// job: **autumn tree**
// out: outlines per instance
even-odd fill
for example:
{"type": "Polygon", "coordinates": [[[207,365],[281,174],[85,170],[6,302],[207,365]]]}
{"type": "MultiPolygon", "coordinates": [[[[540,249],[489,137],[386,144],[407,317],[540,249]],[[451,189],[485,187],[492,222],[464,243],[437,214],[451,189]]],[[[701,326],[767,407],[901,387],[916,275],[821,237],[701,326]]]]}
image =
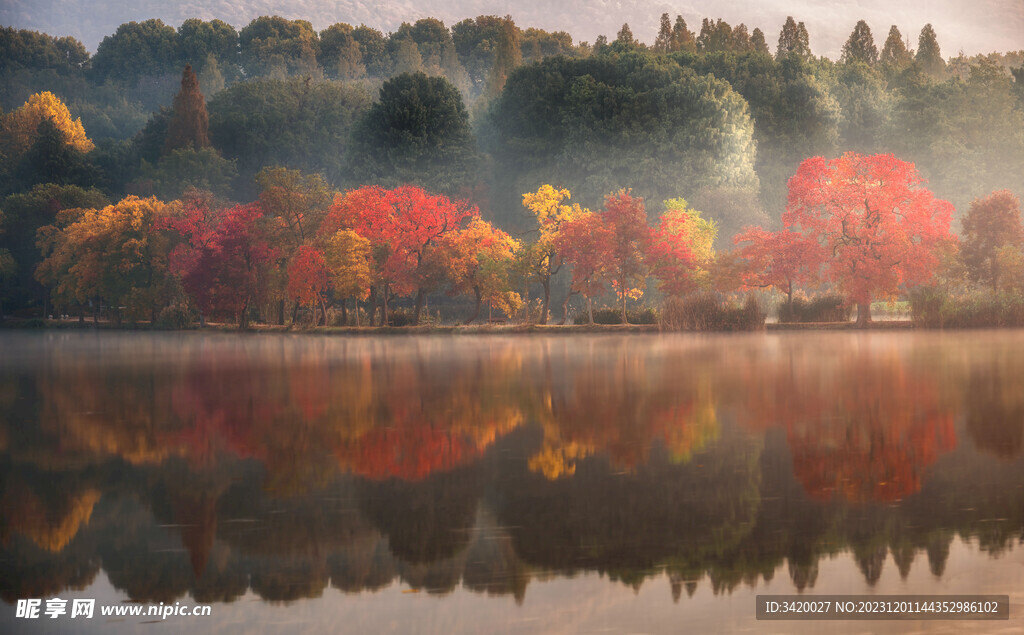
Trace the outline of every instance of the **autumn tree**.
{"type": "Polygon", "coordinates": [[[168,269],[169,240],[157,229],[170,212],[167,205],[154,198],[145,199],[129,196],[115,204],[100,209],[68,210],[57,215],[57,224],[44,227],[39,231],[39,245],[45,257],[35,272],[40,283],[52,286],[54,295],[59,301],[84,303],[93,300],[102,300],[114,309],[115,320],[121,322],[120,306],[126,306],[133,317],[142,314],[155,320],[157,311],[166,304],[170,296],[171,279],[168,269]]]}
{"type": "Polygon", "coordinates": [[[321,309],[325,326],[327,321],[327,314],[325,296],[329,287],[329,274],[323,254],[317,249],[310,245],[302,245],[288,266],[287,294],[290,299],[301,305],[309,305],[312,310],[311,320],[314,327],[319,323],[317,309],[321,309]]]}
{"type": "Polygon", "coordinates": [[[667,295],[680,296],[698,289],[709,289],[711,282],[711,267],[715,259],[714,242],[718,233],[718,225],[716,221],[704,218],[701,212],[690,206],[685,199],[681,197],[664,201],[665,210],[662,214],[655,232],[650,254],[653,264],[653,276],[658,279],[658,288],[667,295]]]}
{"type": "Polygon", "coordinates": [[[337,297],[342,299],[342,321],[347,323],[345,300],[350,297],[355,298],[355,325],[359,327],[359,313],[358,300],[365,300],[373,283],[372,274],[372,251],[370,241],[349,228],[341,228],[322,239],[322,251],[331,286],[337,297]]]}
{"type": "Polygon", "coordinates": [[[539,236],[530,253],[533,257],[527,261],[530,265],[527,278],[540,283],[544,290],[544,295],[540,323],[546,324],[550,301],[550,289],[551,279],[561,268],[563,263],[555,244],[555,239],[565,224],[583,214],[584,210],[576,203],[568,203],[571,195],[568,189],[558,189],[546,183],[535,192],[523,194],[523,206],[528,209],[537,221],[539,236]]]}
{"type": "Polygon", "coordinates": [[[841,62],[846,63],[859,62],[873,66],[878,60],[878,52],[870,28],[864,20],[859,20],[844,46],[842,50],[841,62]]]}
{"type": "Polygon", "coordinates": [[[449,233],[441,240],[441,248],[437,253],[445,262],[446,275],[452,284],[452,292],[456,294],[472,293],[474,297],[474,311],[465,323],[470,324],[478,318],[483,301],[488,303],[489,311],[496,307],[506,315],[513,315],[522,304],[519,294],[513,290],[510,278],[510,270],[514,257],[520,246],[519,241],[479,217],[472,217],[466,227],[456,232],[449,233]]]}
{"type": "Polygon", "coordinates": [[[30,149],[44,120],[49,120],[63,135],[66,144],[83,153],[91,151],[95,146],[87,137],[80,118],[73,119],[65,104],[51,92],[32,94],[22,106],[0,117],[0,144],[8,160],[14,161],[30,149]]]}
{"type": "Polygon", "coordinates": [[[571,292],[566,298],[566,305],[573,292],[582,294],[587,303],[588,322],[593,325],[593,298],[603,293],[607,282],[607,264],[611,243],[611,234],[599,214],[587,210],[566,222],[553,240],[554,247],[572,268],[571,292]]]}
{"type": "Polygon", "coordinates": [[[628,297],[635,297],[643,291],[646,285],[646,279],[651,270],[649,255],[654,237],[652,229],[648,226],[643,198],[633,197],[629,190],[621,190],[606,197],[605,207],[601,212],[602,222],[610,232],[607,263],[608,273],[613,288],[620,298],[623,324],[627,324],[626,301],[628,297]]]}
{"type": "Polygon", "coordinates": [[[672,45],[674,50],[692,53],[696,53],[696,45],[694,33],[689,30],[685,21],[681,15],[677,15],[673,28],[672,35],[672,45]]]}
{"type": "Polygon", "coordinates": [[[825,250],[824,276],[858,304],[858,325],[870,322],[870,301],[879,295],[892,296],[908,286],[928,282],[937,263],[934,247],[948,237],[953,208],[949,202],[938,199],[926,188],[914,165],[890,155],[863,156],[855,153],[848,153],[836,159],[813,157],[804,161],[789,182],[788,206],[783,216],[784,227],[800,232],[825,250]]]}
{"type": "Polygon", "coordinates": [[[993,291],[998,291],[1001,276],[999,250],[1007,246],[1020,248],[1024,241],[1024,228],[1022,224],[1019,200],[1008,190],[999,190],[983,198],[974,200],[962,222],[963,228],[961,254],[969,275],[975,281],[991,285],[993,291]]]}
{"type": "Polygon", "coordinates": [[[794,286],[814,281],[825,255],[820,244],[809,240],[800,232],[787,229],[772,232],[759,227],[751,227],[734,237],[734,244],[741,245],[738,254],[743,261],[741,273],[744,284],[750,287],[773,288],[786,294],[788,307],[792,308],[794,286]]]}
{"type": "Polygon", "coordinates": [[[208,127],[209,120],[204,97],[200,91],[199,82],[189,63],[183,70],[180,90],[174,98],[171,119],[169,123],[164,148],[165,154],[178,149],[190,149],[197,151],[210,146],[208,127]]]}
{"type": "Polygon", "coordinates": [[[185,239],[170,254],[170,269],[180,278],[182,286],[195,302],[203,315],[221,315],[236,318],[240,328],[245,329],[249,323],[248,309],[264,297],[269,264],[278,256],[268,240],[263,221],[263,210],[259,204],[239,205],[224,209],[204,197],[185,201],[182,211],[166,223],[185,239]]]}
{"type": "Polygon", "coordinates": [[[451,200],[444,196],[432,194],[413,186],[404,186],[389,190],[374,186],[366,186],[349,192],[332,207],[329,216],[344,218],[353,223],[356,232],[370,241],[374,255],[375,281],[382,299],[382,325],[387,323],[388,298],[391,294],[404,295],[416,293],[414,323],[418,323],[424,300],[428,291],[438,282],[435,259],[429,255],[448,234],[459,230],[463,221],[479,215],[478,209],[464,202],[451,200]]]}

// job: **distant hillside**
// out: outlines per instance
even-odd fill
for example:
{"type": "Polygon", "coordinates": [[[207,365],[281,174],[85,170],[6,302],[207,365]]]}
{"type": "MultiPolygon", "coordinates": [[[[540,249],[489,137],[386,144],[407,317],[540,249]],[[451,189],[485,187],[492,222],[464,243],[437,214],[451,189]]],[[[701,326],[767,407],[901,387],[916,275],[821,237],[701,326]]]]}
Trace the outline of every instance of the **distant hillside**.
{"type": "Polygon", "coordinates": [[[1,0],[0,24],[43,31],[55,35],[72,35],[82,40],[91,51],[121,23],[157,17],[174,26],[191,17],[222,19],[240,29],[256,16],[277,14],[292,19],[307,19],[319,30],[335,22],[362,23],[390,32],[402,22],[429,16],[442,18],[449,26],[460,19],[485,14],[512,15],[520,26],[569,31],[577,40],[593,41],[599,33],[613,37],[624,21],[629,23],[636,38],[652,43],[661,13],[682,14],[694,31],[699,30],[701,19],[708,16],[763,29],[772,48],[787,14],[807,23],[813,52],[835,58],[857,19],[867,19],[880,46],[891,24],[896,24],[916,48],[916,35],[927,21],[934,24],[944,56],[1024,49],[1024,0],[959,0],[939,2],[932,0],[862,0],[856,4],[847,0],[696,0],[664,2],[657,0],[463,0],[292,0],[284,4],[276,0],[104,0],[1,0]]]}

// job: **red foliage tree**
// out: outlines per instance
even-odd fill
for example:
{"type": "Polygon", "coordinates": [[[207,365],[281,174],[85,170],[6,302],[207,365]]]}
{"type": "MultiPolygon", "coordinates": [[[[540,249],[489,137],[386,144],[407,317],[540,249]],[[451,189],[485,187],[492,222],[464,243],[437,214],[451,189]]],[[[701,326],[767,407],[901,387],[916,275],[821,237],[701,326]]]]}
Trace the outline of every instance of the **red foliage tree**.
{"type": "Polygon", "coordinates": [[[168,225],[187,239],[172,251],[170,258],[171,271],[180,276],[183,287],[204,314],[221,314],[237,316],[240,328],[248,328],[248,307],[261,297],[264,287],[266,266],[276,255],[276,251],[269,245],[261,222],[263,214],[259,204],[238,205],[226,210],[216,210],[209,200],[197,198],[187,202],[180,217],[168,220],[168,225]]]}
{"type": "Polygon", "coordinates": [[[659,288],[665,293],[671,296],[681,296],[693,291],[698,285],[694,277],[696,259],[691,247],[691,240],[689,229],[690,221],[688,215],[667,213],[662,216],[658,227],[654,232],[649,254],[653,261],[653,274],[659,281],[659,288]]]}
{"type": "Polygon", "coordinates": [[[330,285],[330,279],[323,255],[316,248],[309,245],[304,245],[299,247],[295,257],[288,266],[288,273],[287,291],[289,298],[298,303],[313,306],[313,325],[318,324],[317,313],[317,306],[321,309],[325,326],[327,319],[327,315],[324,297],[330,285]]]}
{"type": "Polygon", "coordinates": [[[744,261],[742,276],[745,285],[756,287],[773,287],[787,294],[787,303],[792,306],[794,285],[805,283],[813,279],[818,272],[825,255],[819,243],[810,241],[801,233],[787,229],[775,232],[771,232],[759,227],[751,227],[734,237],[734,243],[742,246],[739,250],[739,255],[744,261]]]}
{"type": "Polygon", "coordinates": [[[607,266],[612,285],[620,297],[623,323],[627,323],[626,308],[626,298],[636,292],[644,289],[646,278],[651,269],[650,263],[654,234],[647,222],[643,199],[632,195],[629,190],[621,190],[606,197],[605,207],[601,213],[601,220],[610,232],[607,252],[607,266]]]}
{"type": "Polygon", "coordinates": [[[824,274],[858,304],[858,324],[870,322],[870,301],[880,294],[895,295],[903,286],[923,283],[930,279],[938,261],[933,247],[948,237],[953,208],[950,203],[938,199],[926,188],[914,165],[890,155],[863,156],[852,152],[832,160],[816,157],[805,159],[789,182],[788,205],[782,221],[787,228],[796,229],[823,247],[826,255],[824,274]]]}
{"type": "Polygon", "coordinates": [[[593,325],[593,296],[603,294],[607,275],[606,264],[611,246],[611,233],[598,214],[588,212],[564,223],[553,241],[555,249],[572,268],[571,292],[582,294],[587,301],[589,323],[593,325]]]}
{"type": "Polygon", "coordinates": [[[1001,273],[997,253],[1000,248],[1006,246],[1020,247],[1024,242],[1024,230],[1022,226],[1020,205],[1018,199],[1008,190],[999,190],[981,199],[974,200],[962,222],[963,226],[962,257],[972,279],[990,284],[993,290],[997,290],[1001,273]]]}
{"type": "Polygon", "coordinates": [[[389,190],[374,186],[365,186],[346,194],[344,200],[332,207],[325,224],[329,227],[350,221],[358,233],[370,240],[374,247],[378,279],[384,299],[384,320],[386,324],[387,298],[391,292],[403,295],[415,292],[417,296],[414,323],[418,323],[425,295],[437,282],[436,261],[428,258],[428,252],[447,234],[458,231],[463,220],[478,215],[477,208],[463,202],[451,200],[445,196],[432,194],[416,186],[404,186],[389,190]]]}

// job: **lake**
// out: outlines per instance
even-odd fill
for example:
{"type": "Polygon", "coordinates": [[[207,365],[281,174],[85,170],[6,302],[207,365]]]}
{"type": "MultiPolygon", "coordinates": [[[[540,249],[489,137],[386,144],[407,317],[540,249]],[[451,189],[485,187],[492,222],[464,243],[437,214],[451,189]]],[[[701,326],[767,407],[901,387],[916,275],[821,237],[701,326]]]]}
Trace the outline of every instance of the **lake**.
{"type": "Polygon", "coordinates": [[[217,631],[288,632],[635,632],[726,631],[947,632],[1024,627],[1024,332],[780,332],[728,335],[356,336],[45,331],[0,333],[0,632],[217,631]],[[754,609],[757,594],[1009,594],[1011,622],[757,622],[754,609]],[[18,599],[96,599],[95,618],[16,619],[18,599]],[[209,617],[103,617],[98,606],[211,604],[209,617]]]}

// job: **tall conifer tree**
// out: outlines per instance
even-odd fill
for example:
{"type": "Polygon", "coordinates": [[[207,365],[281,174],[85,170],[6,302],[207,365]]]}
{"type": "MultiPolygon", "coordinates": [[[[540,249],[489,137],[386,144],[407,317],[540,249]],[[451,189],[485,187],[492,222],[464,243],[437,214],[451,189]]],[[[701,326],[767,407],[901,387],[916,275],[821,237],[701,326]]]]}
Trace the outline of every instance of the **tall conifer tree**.
{"type": "Polygon", "coordinates": [[[169,153],[175,149],[190,148],[197,151],[211,145],[209,137],[208,124],[209,119],[204,98],[200,90],[198,80],[190,65],[186,65],[182,75],[181,88],[173,101],[172,115],[165,140],[164,152],[169,153]]]}

